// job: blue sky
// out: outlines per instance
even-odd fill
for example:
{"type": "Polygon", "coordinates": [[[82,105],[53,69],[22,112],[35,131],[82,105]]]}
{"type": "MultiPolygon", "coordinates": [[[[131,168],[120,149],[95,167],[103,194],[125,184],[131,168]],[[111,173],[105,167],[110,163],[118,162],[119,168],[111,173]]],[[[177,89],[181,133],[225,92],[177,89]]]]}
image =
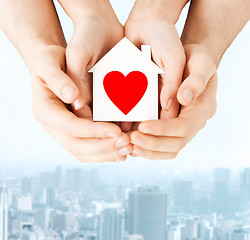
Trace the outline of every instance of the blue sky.
{"type": "MultiPolygon", "coordinates": [[[[129,168],[139,167],[142,163],[144,166],[156,164],[172,167],[203,168],[218,167],[218,166],[238,168],[250,166],[250,115],[249,110],[250,96],[249,92],[250,84],[249,70],[250,64],[250,24],[248,24],[237,38],[225,55],[219,68],[218,108],[216,116],[208,122],[206,126],[196,137],[180,154],[176,160],[172,161],[149,161],[141,159],[130,159],[125,163],[120,163],[129,168]]],[[[49,168],[58,164],[63,164],[69,166],[81,166],[78,162],[48,135],[43,132],[39,123],[33,119],[31,112],[31,101],[30,78],[29,74],[25,66],[17,52],[0,30],[0,164],[0,168],[7,167],[18,168],[21,166],[30,167],[40,166],[45,168],[49,168]]],[[[113,0],[112,3],[116,11],[121,22],[124,23],[135,0],[113,0]]],[[[60,17],[67,40],[73,33],[73,26],[71,22],[59,6],[58,8],[60,17]]],[[[178,30],[180,34],[184,22],[187,9],[185,9],[177,25],[178,30]]]]}

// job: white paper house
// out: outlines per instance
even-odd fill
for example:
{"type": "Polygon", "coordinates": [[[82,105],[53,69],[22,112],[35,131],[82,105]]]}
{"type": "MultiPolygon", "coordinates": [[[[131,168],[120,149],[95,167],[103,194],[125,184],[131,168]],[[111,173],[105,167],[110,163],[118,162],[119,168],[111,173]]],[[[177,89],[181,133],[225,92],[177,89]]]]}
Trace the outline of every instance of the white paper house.
{"type": "MultiPolygon", "coordinates": [[[[93,73],[93,121],[131,121],[135,122],[158,119],[158,75],[164,73],[151,59],[151,47],[148,45],[141,45],[141,51],[132,43],[126,38],[124,38],[116,45],[101,59],[88,71],[93,73]],[[147,89],[144,95],[134,108],[126,115],[121,111],[115,105],[110,99],[105,91],[103,83],[105,76],[112,71],[119,71],[125,76],[134,71],[140,71],[147,77],[148,83],[147,89]]],[[[131,98],[129,92],[127,92],[127,98],[131,98]]]]}

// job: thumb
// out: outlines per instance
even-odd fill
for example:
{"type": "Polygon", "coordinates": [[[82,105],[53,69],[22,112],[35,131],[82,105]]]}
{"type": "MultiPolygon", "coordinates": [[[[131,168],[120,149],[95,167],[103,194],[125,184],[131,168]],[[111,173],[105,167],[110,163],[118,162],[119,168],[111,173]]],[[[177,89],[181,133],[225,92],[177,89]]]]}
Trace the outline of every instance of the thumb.
{"type": "Polygon", "coordinates": [[[207,53],[203,52],[198,49],[187,48],[186,50],[187,62],[184,71],[184,76],[187,76],[180,87],[177,94],[177,98],[180,104],[184,106],[188,105],[198,97],[205,89],[209,81],[214,75],[216,72],[216,65],[208,55],[207,53]]]}
{"type": "Polygon", "coordinates": [[[57,69],[58,68],[54,69],[53,70],[53,71],[47,74],[46,75],[45,80],[46,78],[46,83],[49,89],[58,97],[65,103],[70,104],[74,103],[78,98],[79,94],[79,90],[75,83],[59,68],[57,69]]]}
{"type": "Polygon", "coordinates": [[[76,36],[74,35],[71,40],[66,50],[66,64],[67,68],[66,73],[67,73],[69,77],[71,77],[80,90],[79,97],[77,101],[74,105],[75,110],[79,110],[83,108],[86,104],[86,103],[90,101],[91,96],[90,89],[90,84],[89,77],[87,71],[87,67],[91,59],[91,56],[89,52],[86,48],[84,42],[79,42],[76,36]]]}
{"type": "Polygon", "coordinates": [[[76,101],[79,95],[79,90],[77,86],[74,82],[65,72],[65,48],[58,46],[48,46],[45,50],[41,52],[39,57],[34,62],[34,67],[32,75],[37,75],[42,83],[46,85],[57,97],[61,99],[64,103],[71,104],[76,101]]]}
{"type": "Polygon", "coordinates": [[[179,112],[179,104],[177,100],[177,93],[182,81],[182,75],[185,63],[185,56],[183,51],[183,55],[181,54],[175,56],[168,54],[166,59],[167,60],[163,61],[165,69],[165,74],[162,75],[160,79],[160,101],[162,109],[164,113],[164,118],[168,118],[177,117],[179,112]]]}

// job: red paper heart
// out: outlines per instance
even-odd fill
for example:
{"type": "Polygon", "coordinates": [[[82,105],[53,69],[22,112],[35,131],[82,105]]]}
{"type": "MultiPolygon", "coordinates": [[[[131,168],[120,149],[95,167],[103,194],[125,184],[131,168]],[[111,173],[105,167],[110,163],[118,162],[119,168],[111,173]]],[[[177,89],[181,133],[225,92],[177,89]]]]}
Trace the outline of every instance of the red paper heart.
{"type": "Polygon", "coordinates": [[[135,107],[145,94],[148,85],[148,81],[146,76],[142,72],[136,71],[131,72],[125,77],[121,72],[117,71],[112,71],[106,75],[103,82],[104,88],[107,94],[110,99],[115,105],[121,111],[126,115],[135,107]]]}

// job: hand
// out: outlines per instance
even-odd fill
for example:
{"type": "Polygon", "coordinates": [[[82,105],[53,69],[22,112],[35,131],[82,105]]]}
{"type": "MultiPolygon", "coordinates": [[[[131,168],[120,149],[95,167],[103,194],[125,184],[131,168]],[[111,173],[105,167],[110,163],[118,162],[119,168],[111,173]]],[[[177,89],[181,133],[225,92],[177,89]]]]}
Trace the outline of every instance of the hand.
{"type": "Polygon", "coordinates": [[[87,73],[89,69],[117,43],[124,37],[124,31],[123,27],[118,20],[109,2],[110,1],[103,1],[96,4],[95,0],[86,7],[82,9],[82,16],[73,20],[75,27],[73,36],[66,49],[66,53],[67,73],[80,89],[80,93],[79,97],[73,106],[76,114],[80,117],[84,117],[92,118],[92,112],[91,108],[92,100],[92,82],[89,74],[87,73]]]}
{"type": "MultiPolygon", "coordinates": [[[[154,61],[165,73],[160,78],[159,86],[160,92],[160,97],[161,109],[160,118],[168,118],[177,117],[179,112],[179,104],[176,97],[178,89],[181,84],[182,80],[183,71],[185,63],[185,55],[183,47],[173,22],[171,21],[157,10],[158,5],[145,4],[144,2],[137,1],[125,25],[125,36],[137,46],[139,47],[143,44],[151,45],[152,51],[152,56],[154,61]]],[[[123,130],[130,130],[131,124],[122,124],[123,130]]]]}
{"type": "Polygon", "coordinates": [[[139,156],[150,159],[171,159],[176,157],[178,153],[185,145],[189,143],[194,136],[204,127],[208,119],[214,115],[216,111],[216,99],[217,81],[216,66],[209,54],[197,45],[187,45],[185,49],[187,61],[184,71],[184,80],[178,92],[178,99],[183,105],[190,104],[186,106],[182,106],[181,111],[178,117],[170,119],[164,118],[160,120],[148,121],[141,123],[138,128],[138,131],[132,132],[130,136],[132,144],[134,144],[134,148],[132,156],[139,156]],[[186,99],[186,94],[182,94],[186,89],[190,89],[193,95],[193,98],[186,99]]]}
{"type": "Polygon", "coordinates": [[[108,123],[102,123],[94,122],[89,119],[78,118],[75,114],[72,113],[62,101],[70,103],[77,99],[79,93],[75,84],[64,72],[65,68],[65,48],[58,46],[49,46],[42,49],[33,62],[32,77],[33,107],[33,114],[43,125],[44,130],[54,137],[57,141],[73,154],[76,158],[83,162],[95,162],[118,161],[124,161],[127,155],[132,151],[132,147],[129,143],[129,137],[121,132],[120,128],[114,124],[108,123]]]}

